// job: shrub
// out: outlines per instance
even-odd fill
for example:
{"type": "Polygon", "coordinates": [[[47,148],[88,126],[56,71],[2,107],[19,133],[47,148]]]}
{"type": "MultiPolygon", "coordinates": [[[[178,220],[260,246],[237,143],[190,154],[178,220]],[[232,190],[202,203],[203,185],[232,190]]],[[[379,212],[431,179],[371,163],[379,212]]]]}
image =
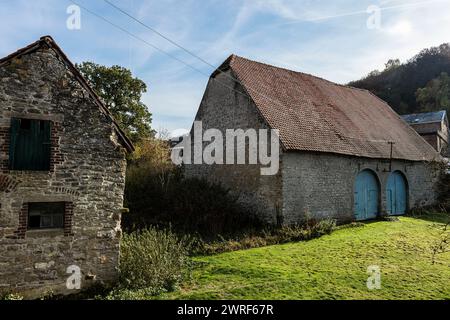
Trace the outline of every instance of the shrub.
{"type": "Polygon", "coordinates": [[[231,195],[230,191],[217,184],[210,183],[205,180],[193,179],[184,179],[180,168],[172,167],[159,172],[149,164],[131,164],[127,174],[127,179],[125,192],[126,204],[130,212],[124,215],[122,221],[123,230],[130,232],[139,229],[144,229],[149,226],[170,227],[176,232],[186,234],[196,234],[205,238],[214,238],[220,234],[226,236],[254,228],[262,228],[263,224],[254,216],[238,204],[237,197],[231,195]]]}
{"type": "Polygon", "coordinates": [[[124,234],[121,244],[121,256],[119,272],[120,287],[128,289],[145,289],[147,293],[155,295],[161,292],[174,290],[179,283],[187,274],[189,270],[188,247],[188,241],[185,239],[181,239],[168,230],[158,230],[154,228],[135,232],[128,234],[124,234]]]}
{"type": "Polygon", "coordinates": [[[335,229],[337,230],[353,228],[360,228],[365,226],[366,224],[362,222],[352,222],[350,223],[338,226],[335,229]]]}
{"type": "Polygon", "coordinates": [[[380,220],[385,221],[392,222],[396,222],[400,221],[399,217],[393,216],[384,216],[380,218],[382,219],[380,220]]]}
{"type": "Polygon", "coordinates": [[[97,296],[96,299],[99,300],[147,300],[158,294],[159,292],[154,293],[154,290],[148,289],[130,289],[116,288],[108,293],[106,296],[97,296]]]}
{"type": "Polygon", "coordinates": [[[11,293],[7,293],[9,294],[5,294],[1,296],[0,295],[0,300],[7,301],[23,300],[25,298],[19,294],[11,293]]]}
{"type": "Polygon", "coordinates": [[[331,233],[336,227],[336,221],[331,219],[326,219],[314,223],[310,222],[309,224],[269,228],[267,228],[261,231],[254,231],[251,233],[244,234],[233,239],[222,239],[219,241],[206,242],[201,239],[197,239],[191,243],[192,245],[192,253],[195,255],[209,255],[239,250],[254,248],[286,243],[310,240],[331,233]]]}
{"type": "Polygon", "coordinates": [[[183,178],[182,168],[174,166],[170,158],[170,148],[167,142],[157,139],[148,139],[137,144],[135,153],[131,157],[128,165],[125,192],[125,205],[130,209],[129,213],[124,215],[122,221],[122,226],[124,230],[129,232],[151,226],[167,227],[170,225],[175,232],[187,234],[198,234],[202,237],[213,238],[219,234],[226,235],[234,234],[243,230],[253,228],[260,228],[263,224],[237,203],[237,197],[232,196],[230,191],[217,184],[212,184],[204,180],[183,178]]]}

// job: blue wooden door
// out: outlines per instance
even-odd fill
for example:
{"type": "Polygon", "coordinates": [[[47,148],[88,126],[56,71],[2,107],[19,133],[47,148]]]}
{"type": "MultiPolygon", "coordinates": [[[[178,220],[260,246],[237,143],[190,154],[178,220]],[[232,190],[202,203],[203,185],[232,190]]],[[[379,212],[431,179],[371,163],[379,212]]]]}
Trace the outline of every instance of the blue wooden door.
{"type": "Polygon", "coordinates": [[[379,210],[378,202],[379,196],[379,185],[376,176],[369,170],[364,170],[358,174],[355,182],[354,197],[354,207],[356,220],[367,220],[376,218],[379,210]]]}
{"type": "Polygon", "coordinates": [[[391,173],[388,179],[386,190],[386,200],[387,198],[386,206],[386,210],[389,215],[402,215],[406,213],[407,207],[407,188],[406,181],[403,175],[400,172],[396,171],[391,173]]]}

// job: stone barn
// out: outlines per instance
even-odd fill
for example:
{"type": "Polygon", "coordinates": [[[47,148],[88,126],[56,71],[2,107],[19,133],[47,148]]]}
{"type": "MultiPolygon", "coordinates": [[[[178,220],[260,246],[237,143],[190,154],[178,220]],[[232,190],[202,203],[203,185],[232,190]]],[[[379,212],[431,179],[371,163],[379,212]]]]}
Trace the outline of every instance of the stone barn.
{"type": "MultiPolygon", "coordinates": [[[[336,218],[339,222],[374,219],[381,215],[403,215],[413,208],[429,205],[435,202],[434,184],[437,176],[436,161],[441,161],[439,154],[383,101],[368,91],[337,84],[317,77],[260,63],[232,55],[211,76],[195,119],[202,122],[202,131],[214,128],[225,134],[226,129],[278,129],[280,145],[279,169],[276,175],[260,175],[260,164],[185,164],[185,176],[203,178],[220,183],[238,195],[240,202],[271,224],[293,224],[302,222],[307,215],[314,218],[336,218]]],[[[192,133],[190,140],[193,145],[192,133]]]]}
{"type": "Polygon", "coordinates": [[[48,36],[0,60],[0,289],[0,293],[18,292],[29,298],[49,293],[60,294],[74,293],[78,289],[83,289],[95,282],[109,282],[116,278],[119,255],[120,225],[123,202],[126,164],[125,153],[133,151],[133,145],[116,123],[108,110],[52,38],[48,36]]]}

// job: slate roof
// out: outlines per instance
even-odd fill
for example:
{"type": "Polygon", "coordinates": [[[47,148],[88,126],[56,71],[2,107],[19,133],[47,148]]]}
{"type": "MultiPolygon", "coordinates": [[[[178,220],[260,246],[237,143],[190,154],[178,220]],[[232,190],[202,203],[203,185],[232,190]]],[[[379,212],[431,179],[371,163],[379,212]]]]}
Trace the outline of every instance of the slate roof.
{"type": "Polygon", "coordinates": [[[390,159],[391,143],[393,143],[393,158],[415,161],[429,161],[439,158],[439,154],[386,103],[368,91],[341,85],[310,75],[281,68],[249,60],[232,54],[211,77],[215,77],[221,72],[231,69],[233,75],[253,101],[262,117],[270,127],[279,130],[282,146],[287,151],[303,151],[322,152],[372,158],[390,159]]]}
{"type": "Polygon", "coordinates": [[[401,116],[404,120],[410,124],[417,124],[430,123],[441,122],[445,119],[446,115],[446,110],[441,111],[424,113],[420,113],[404,115],[401,116]]]}
{"type": "Polygon", "coordinates": [[[50,36],[43,36],[37,41],[5,57],[0,59],[0,66],[8,62],[13,59],[36,51],[43,47],[51,48],[55,51],[82,86],[91,96],[99,108],[110,120],[118,136],[121,143],[128,152],[134,151],[134,147],[131,141],[120,127],[109,110],[99,97],[94,91],[79,71],[73,64],[62,50],[50,36]]]}

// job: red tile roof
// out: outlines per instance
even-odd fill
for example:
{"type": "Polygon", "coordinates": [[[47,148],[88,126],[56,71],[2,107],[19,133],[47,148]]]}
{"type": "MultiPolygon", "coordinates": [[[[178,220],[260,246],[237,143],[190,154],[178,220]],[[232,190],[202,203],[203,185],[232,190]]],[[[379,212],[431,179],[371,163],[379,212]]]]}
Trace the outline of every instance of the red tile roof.
{"type": "Polygon", "coordinates": [[[390,158],[391,148],[390,142],[393,142],[393,158],[416,161],[440,159],[438,153],[421,137],[386,103],[368,91],[336,84],[326,80],[306,74],[276,67],[232,55],[213,75],[213,78],[219,72],[231,68],[233,75],[242,85],[254,102],[260,113],[270,127],[279,130],[281,143],[286,150],[296,150],[332,153],[373,158],[390,158]]]}

